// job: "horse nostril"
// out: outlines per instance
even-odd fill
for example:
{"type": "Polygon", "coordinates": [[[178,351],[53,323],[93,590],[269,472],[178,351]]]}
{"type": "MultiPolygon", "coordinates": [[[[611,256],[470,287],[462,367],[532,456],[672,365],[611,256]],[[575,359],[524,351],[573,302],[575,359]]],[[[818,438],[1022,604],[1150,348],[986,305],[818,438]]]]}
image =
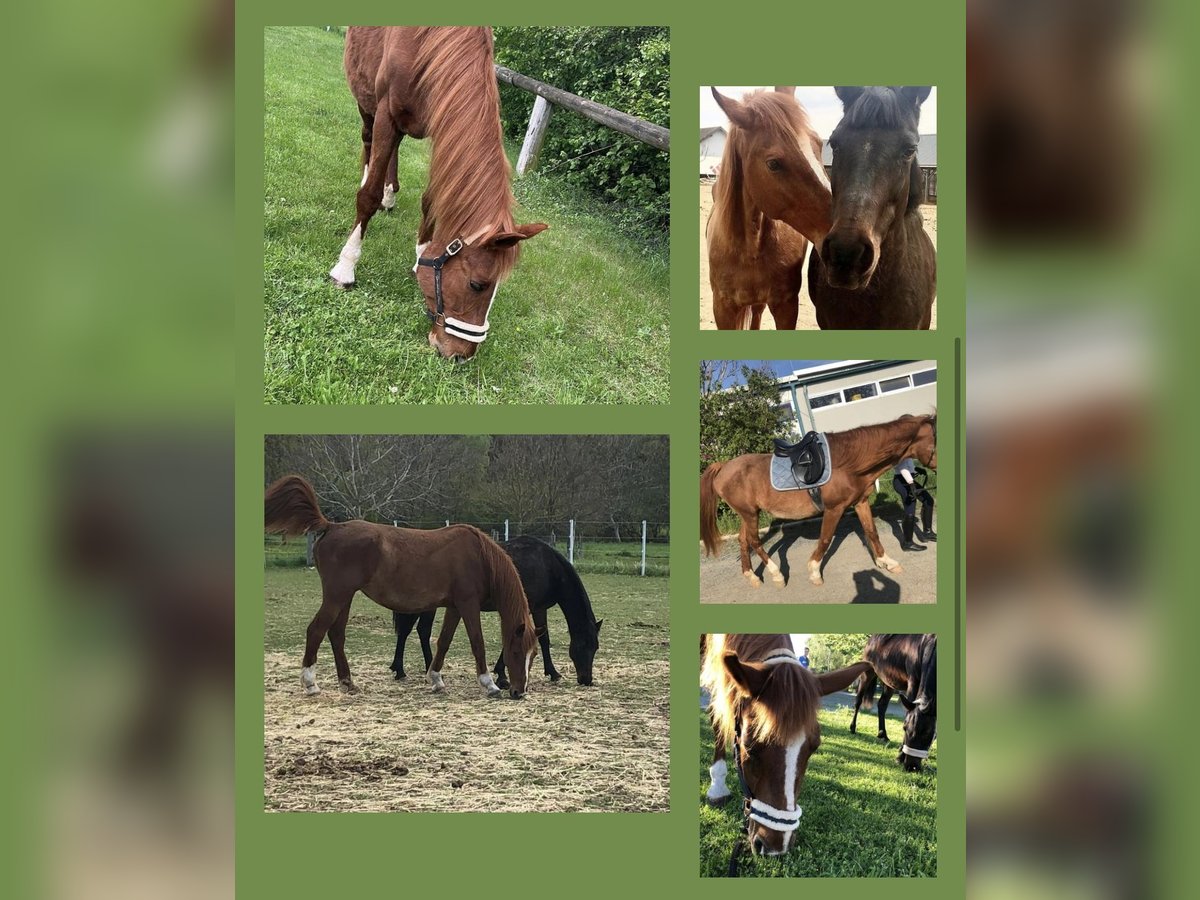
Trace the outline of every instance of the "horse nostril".
{"type": "Polygon", "coordinates": [[[765,850],[765,845],[760,837],[755,837],[752,842],[752,852],[756,855],[762,856],[765,850]]]}

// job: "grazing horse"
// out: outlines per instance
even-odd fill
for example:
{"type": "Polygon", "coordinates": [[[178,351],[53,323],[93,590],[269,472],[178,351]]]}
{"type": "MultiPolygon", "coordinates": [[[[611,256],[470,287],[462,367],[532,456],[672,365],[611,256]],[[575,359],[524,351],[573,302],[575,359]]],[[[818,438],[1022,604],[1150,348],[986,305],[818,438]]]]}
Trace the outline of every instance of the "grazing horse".
{"type": "Polygon", "coordinates": [[[392,209],[398,187],[398,146],[403,137],[430,138],[433,144],[427,186],[423,195],[414,271],[424,296],[425,311],[432,324],[427,340],[441,356],[463,362],[472,357],[489,332],[488,317],[499,287],[517,263],[519,243],[547,229],[546,224],[515,224],[509,165],[503,149],[491,29],[478,27],[349,27],[345,42],[344,67],[362,119],[363,177],[357,196],[357,218],[329,278],[340,287],[352,287],[368,223],[379,208],[392,209]]]}
{"type": "Polygon", "coordinates": [[[711,634],[702,639],[701,683],[710,695],[710,717],[714,733],[714,751],[707,801],[715,806],[728,801],[726,751],[731,745],[745,803],[747,838],[754,855],[780,856],[790,848],[802,814],[797,801],[810,758],[820,745],[820,729],[817,719],[821,696],[843,689],[870,667],[864,662],[817,676],[799,664],[788,634],[711,634]]]}
{"type": "MultiPolygon", "coordinates": [[[[860,710],[865,707],[869,708],[875,697],[878,681],[877,675],[872,671],[863,674],[857,682],[855,702],[851,723],[849,729],[851,733],[857,733],[857,720],[860,710]]],[[[879,728],[877,736],[880,740],[888,740],[885,725],[885,716],[894,692],[890,687],[884,685],[879,697],[877,709],[879,720],[879,728]]]]}
{"type": "Polygon", "coordinates": [[[721,546],[716,517],[718,499],[724,500],[743,520],[739,535],[742,572],[756,588],[763,583],[750,567],[750,549],[758,554],[778,586],[785,582],[779,566],[766,554],[758,534],[758,512],[765,511],[778,518],[799,519],[823,515],[820,537],[808,563],[809,580],[815,585],[823,584],[821,567],[838,522],[847,508],[855,508],[877,565],[898,574],[903,568],[883,550],[868,501],[876,479],[903,459],[912,456],[929,468],[936,468],[936,414],[919,416],[905,415],[894,421],[827,434],[831,477],[822,487],[813,489],[821,502],[818,506],[809,490],[777,491],[770,482],[771,454],[749,454],[709,465],[700,478],[701,534],[707,555],[718,555],[721,546]]]}
{"type": "Polygon", "coordinates": [[[706,233],[714,318],[718,329],[759,329],[764,309],[769,307],[778,330],[796,328],[804,260],[809,242],[820,243],[830,226],[831,187],[821,162],[822,142],[809,123],[806,111],[787,91],[748,93],[741,102],[722,95],[712,88],[713,96],[729,118],[730,128],[717,181],[713,190],[713,206],[706,233]]]}
{"type": "Polygon", "coordinates": [[[499,609],[505,656],[513,673],[512,699],[523,697],[537,640],[522,585],[511,560],[487,536],[473,526],[457,525],[432,531],[399,528],[356,520],[340,523],[329,522],[321,512],[312,486],[299,475],[288,475],[273,483],[265,493],[265,530],[293,535],[315,533],[313,552],[323,591],[322,605],[309,625],[300,681],[309,695],[320,693],[314,673],[318,646],[328,633],[342,690],[356,693],[344,650],[345,634],[352,599],[358,590],[385,608],[417,614],[446,606],[437,652],[427,673],[434,693],[446,690],[440,671],[459,620],[464,623],[476,661],[478,680],[490,697],[502,694],[488,670],[479,612],[486,602],[499,609]]]}
{"type": "MultiPolygon", "coordinates": [[[[937,636],[933,634],[875,634],[869,638],[863,652],[864,660],[869,663],[884,689],[879,702],[879,738],[887,740],[884,722],[886,707],[893,693],[898,695],[906,709],[904,741],[896,761],[909,771],[918,771],[927,757],[936,734],[937,700],[937,636]]],[[[851,731],[855,730],[858,707],[867,684],[860,684],[851,731]]],[[[868,674],[863,681],[870,681],[870,693],[874,692],[874,678],[868,674]]]]}
{"type": "MultiPolygon", "coordinates": [[[[578,574],[570,562],[551,546],[534,537],[521,536],[498,544],[515,564],[530,606],[531,615],[537,631],[546,677],[557,683],[562,675],[554,668],[550,653],[550,639],[547,630],[547,611],[557,604],[562,611],[570,634],[569,655],[575,667],[578,684],[586,686],[593,685],[593,661],[599,645],[598,636],[603,621],[595,618],[588,595],[578,574]]],[[[395,655],[390,667],[398,681],[406,678],[403,662],[405,643],[415,624],[426,666],[430,665],[432,654],[429,640],[435,614],[431,611],[418,615],[393,612],[393,622],[397,636],[395,655]]],[[[501,654],[493,668],[497,685],[502,688],[508,686],[504,658],[501,654]]],[[[495,611],[485,604],[484,611],[495,611]]]]}
{"type": "Polygon", "coordinates": [[[917,156],[920,105],[930,94],[930,87],[836,87],[844,108],[843,118],[828,140],[832,151],[832,226],[809,263],[809,290],[821,329],[929,329],[936,290],[936,251],[924,228],[919,206],[922,196],[922,178],[917,156]]]}

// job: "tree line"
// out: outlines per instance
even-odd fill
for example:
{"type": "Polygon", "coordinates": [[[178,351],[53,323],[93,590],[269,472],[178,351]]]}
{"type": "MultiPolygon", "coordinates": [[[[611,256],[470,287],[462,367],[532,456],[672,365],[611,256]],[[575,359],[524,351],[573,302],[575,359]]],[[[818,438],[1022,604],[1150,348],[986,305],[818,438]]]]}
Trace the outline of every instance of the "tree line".
{"type": "Polygon", "coordinates": [[[713,462],[725,461],[743,454],[772,452],[772,438],[788,436],[791,430],[791,416],[788,410],[780,405],[778,385],[775,376],[765,364],[755,368],[735,360],[701,360],[699,369],[700,389],[700,472],[713,462]],[[729,386],[729,382],[740,373],[743,384],[729,386]]]}
{"type": "Polygon", "coordinates": [[[446,519],[464,522],[509,520],[515,528],[537,522],[565,522],[568,518],[609,523],[617,538],[634,537],[620,532],[624,524],[644,520],[665,524],[669,519],[669,441],[664,435],[268,435],[265,442],[265,475],[267,484],[286,474],[300,474],[313,484],[326,515],[335,521],[358,518],[379,522],[424,523],[446,519]]]}

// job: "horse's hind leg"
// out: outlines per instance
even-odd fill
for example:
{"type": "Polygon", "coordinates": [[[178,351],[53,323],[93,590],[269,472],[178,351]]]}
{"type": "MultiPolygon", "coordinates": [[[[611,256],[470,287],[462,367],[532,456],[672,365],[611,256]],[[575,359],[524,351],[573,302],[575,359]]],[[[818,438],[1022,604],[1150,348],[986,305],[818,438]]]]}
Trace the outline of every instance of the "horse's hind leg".
{"type": "Polygon", "coordinates": [[[337,597],[326,591],[322,604],[308,627],[306,635],[306,647],[302,663],[301,682],[307,694],[314,695],[321,693],[315,677],[315,664],[320,644],[325,638],[344,608],[348,608],[353,594],[343,597],[337,597]]]}
{"type": "Polygon", "coordinates": [[[406,676],[403,661],[407,639],[419,617],[413,615],[393,611],[393,623],[396,634],[396,644],[393,660],[389,668],[394,672],[396,680],[404,680],[406,676]]]}
{"type": "Polygon", "coordinates": [[[344,648],[346,630],[351,604],[346,604],[330,627],[328,633],[330,644],[333,652],[338,679],[342,690],[347,693],[352,694],[358,693],[358,688],[354,685],[344,648]]]}
{"type": "Polygon", "coordinates": [[[477,678],[489,697],[500,697],[502,692],[489,671],[486,662],[486,648],[482,632],[480,618],[476,609],[473,614],[469,614],[463,617],[463,623],[468,635],[472,652],[475,658],[477,670],[477,678]]]}
{"type": "Polygon", "coordinates": [[[751,529],[757,529],[757,514],[753,516],[753,525],[750,518],[741,513],[742,523],[739,533],[740,562],[743,576],[747,578],[753,587],[757,588],[761,586],[762,580],[752,571],[749,554],[751,529]]]}
{"type": "Polygon", "coordinates": [[[784,578],[779,567],[769,556],[762,544],[758,531],[756,514],[754,527],[748,528],[748,537],[751,547],[763,561],[775,584],[781,588],[784,584],[784,578]]]}
{"type": "Polygon", "coordinates": [[[431,691],[435,693],[446,691],[445,684],[441,674],[441,670],[455,631],[459,623],[461,617],[458,611],[453,607],[447,607],[443,619],[442,628],[438,638],[436,652],[427,672],[427,676],[431,684],[431,691]]]}
{"type": "Polygon", "coordinates": [[[420,643],[426,669],[431,665],[433,656],[430,640],[436,611],[430,611],[421,614],[417,621],[416,628],[420,643]]]}
{"type": "Polygon", "coordinates": [[[364,180],[358,191],[356,222],[339,256],[338,262],[330,271],[330,277],[334,284],[349,289],[355,282],[355,269],[361,254],[362,243],[370,220],[381,204],[387,172],[387,165],[399,139],[399,133],[388,114],[384,113],[374,117],[371,137],[369,161],[364,172],[364,180]]]}
{"type": "Polygon", "coordinates": [[[876,564],[895,574],[900,574],[904,571],[899,563],[886,554],[880,540],[874,521],[868,498],[864,497],[855,504],[855,510],[862,525],[865,536],[872,551],[876,564]]]}
{"type": "Polygon", "coordinates": [[[827,506],[823,515],[820,535],[817,545],[812,554],[808,563],[809,577],[810,582],[817,586],[823,585],[823,578],[821,572],[821,568],[824,557],[831,543],[837,524],[845,510],[845,506],[831,507],[827,506]]]}
{"type": "Polygon", "coordinates": [[[706,795],[707,802],[711,805],[723,805],[731,795],[726,782],[727,775],[726,750],[725,741],[714,727],[714,747],[713,762],[710,768],[710,786],[706,795]]]}

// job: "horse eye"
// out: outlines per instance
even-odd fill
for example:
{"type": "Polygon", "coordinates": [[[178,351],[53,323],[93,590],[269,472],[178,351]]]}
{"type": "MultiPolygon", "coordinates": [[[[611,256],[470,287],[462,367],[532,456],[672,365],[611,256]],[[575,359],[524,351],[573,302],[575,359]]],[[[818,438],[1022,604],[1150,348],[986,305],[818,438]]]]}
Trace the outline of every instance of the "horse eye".
{"type": "Polygon", "coordinates": [[[473,291],[477,292],[481,292],[486,289],[486,284],[476,281],[472,280],[470,283],[470,287],[473,291]]]}
{"type": "Polygon", "coordinates": [[[780,171],[783,167],[782,162],[777,159],[767,159],[767,168],[771,171],[780,171]]]}
{"type": "Polygon", "coordinates": [[[917,150],[917,146],[913,145],[905,148],[904,155],[906,159],[910,159],[916,154],[917,150]]]}

